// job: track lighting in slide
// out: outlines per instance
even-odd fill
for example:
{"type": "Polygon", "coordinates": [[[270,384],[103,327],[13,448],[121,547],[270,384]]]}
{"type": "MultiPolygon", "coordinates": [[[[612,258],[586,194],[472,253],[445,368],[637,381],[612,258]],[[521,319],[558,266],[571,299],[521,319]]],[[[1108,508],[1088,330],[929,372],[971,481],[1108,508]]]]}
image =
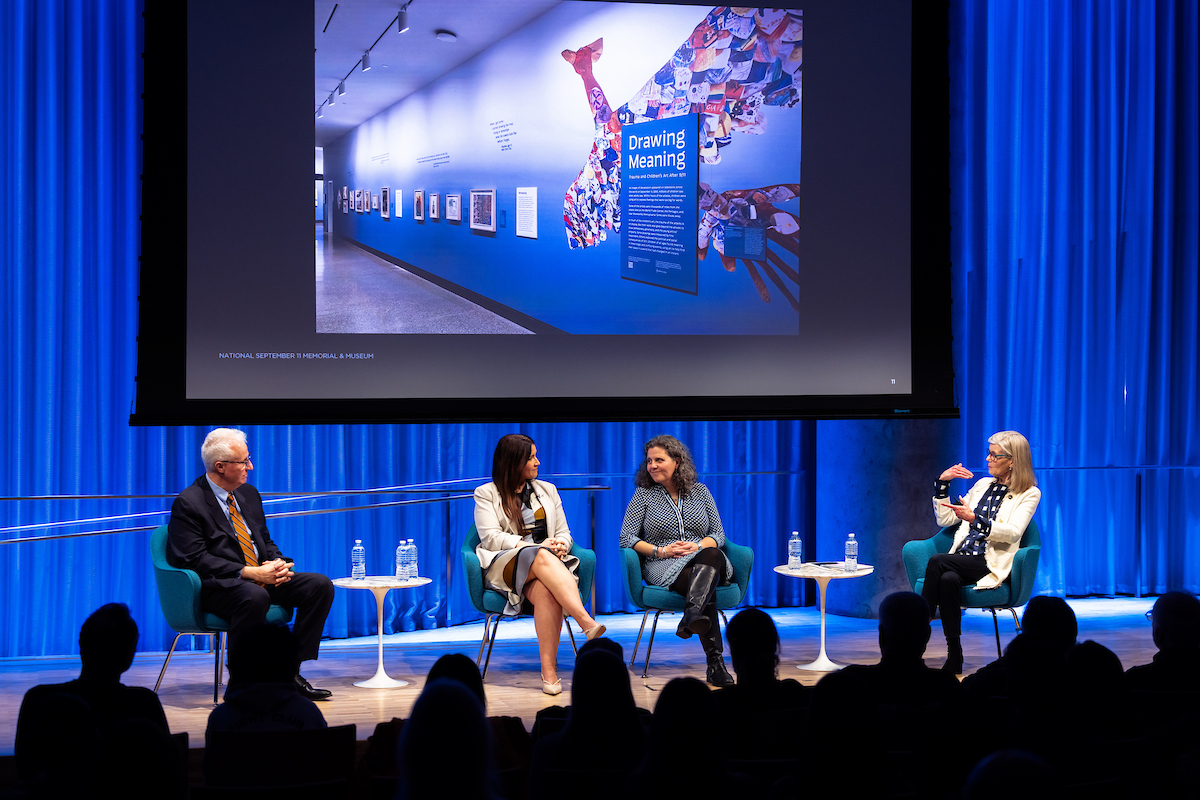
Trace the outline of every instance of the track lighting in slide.
{"type": "Polygon", "coordinates": [[[405,3],[399,10],[397,18],[397,27],[398,33],[405,33],[409,28],[407,13],[408,3],[405,3]]]}
{"type": "Polygon", "coordinates": [[[361,71],[364,72],[369,71],[371,67],[370,64],[370,51],[365,51],[362,57],[361,62],[361,71]]]}
{"type": "Polygon", "coordinates": [[[331,93],[327,99],[327,105],[332,106],[336,104],[336,93],[331,93]]]}
{"type": "Polygon", "coordinates": [[[336,94],[340,97],[346,94],[346,90],[344,81],[340,81],[336,94]]]}

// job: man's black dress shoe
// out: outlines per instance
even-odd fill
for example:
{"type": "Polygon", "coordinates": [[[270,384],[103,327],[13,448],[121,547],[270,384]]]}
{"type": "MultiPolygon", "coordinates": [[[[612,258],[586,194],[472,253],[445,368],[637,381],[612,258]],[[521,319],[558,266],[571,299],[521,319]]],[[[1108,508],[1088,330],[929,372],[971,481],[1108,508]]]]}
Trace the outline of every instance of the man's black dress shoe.
{"type": "Polygon", "coordinates": [[[299,693],[311,700],[323,700],[327,699],[331,696],[332,692],[328,690],[314,688],[301,674],[296,674],[295,680],[299,693]]]}

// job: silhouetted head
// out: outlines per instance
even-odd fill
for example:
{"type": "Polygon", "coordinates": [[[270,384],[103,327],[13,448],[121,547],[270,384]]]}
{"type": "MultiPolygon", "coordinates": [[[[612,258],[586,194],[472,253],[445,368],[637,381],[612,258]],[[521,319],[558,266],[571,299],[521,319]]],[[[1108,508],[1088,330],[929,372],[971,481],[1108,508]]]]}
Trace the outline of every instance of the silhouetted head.
{"type": "Polygon", "coordinates": [[[882,656],[885,661],[919,659],[923,656],[931,634],[929,607],[923,597],[911,592],[896,592],[884,598],[879,609],[879,643],[882,656]]]}
{"type": "Polygon", "coordinates": [[[457,680],[443,678],[427,683],[404,726],[399,744],[397,761],[401,776],[399,798],[460,797],[492,797],[489,784],[492,765],[492,747],[491,730],[482,705],[473,692],[457,680]]]}
{"type": "Polygon", "coordinates": [[[263,623],[248,630],[239,636],[236,647],[229,650],[230,682],[239,684],[292,682],[298,670],[298,649],[294,634],[285,626],[263,623]]]}
{"type": "Polygon", "coordinates": [[[1076,642],[1078,631],[1077,619],[1073,611],[1063,598],[1046,596],[1036,596],[1030,600],[1023,615],[1021,630],[1023,634],[1042,643],[1046,647],[1064,658],[1076,642]]]}
{"type": "Polygon", "coordinates": [[[777,629],[771,617],[760,609],[750,607],[742,610],[731,619],[726,628],[726,638],[729,644],[732,663],[740,683],[774,679],[780,660],[780,641],[777,629]]]}
{"type": "Polygon", "coordinates": [[[139,635],[138,628],[126,605],[122,603],[109,603],[99,608],[88,617],[81,627],[79,635],[79,642],[83,673],[93,677],[107,677],[115,680],[130,667],[135,653],[139,635]]]}
{"type": "Polygon", "coordinates": [[[1200,600],[1188,593],[1179,591],[1171,591],[1160,596],[1153,606],[1152,623],[1153,641],[1160,650],[1167,651],[1196,650],[1200,645],[1200,600]]]}
{"type": "Polygon", "coordinates": [[[628,672],[621,658],[607,649],[594,645],[592,649],[579,652],[574,670],[571,688],[571,719],[577,724],[593,718],[603,718],[618,709],[631,711],[635,708],[628,672]]]}
{"type": "Polygon", "coordinates": [[[604,651],[614,654],[623,664],[624,660],[623,649],[619,643],[612,639],[603,636],[590,640],[579,646],[577,657],[594,650],[604,651]]]}
{"type": "Polygon", "coordinates": [[[1050,765],[1041,757],[1025,751],[1009,749],[995,752],[982,759],[971,771],[963,787],[962,800],[1007,800],[1015,796],[1030,800],[1048,800],[1062,795],[1058,777],[1050,765]]]}
{"type": "Polygon", "coordinates": [[[439,679],[448,679],[457,681],[471,691],[477,698],[485,709],[487,703],[485,691],[478,667],[469,657],[462,654],[452,653],[440,657],[431,668],[427,676],[426,684],[432,683],[439,679]]]}
{"type": "Polygon", "coordinates": [[[1093,703],[1097,697],[1109,697],[1120,683],[1123,675],[1123,666],[1118,656],[1108,648],[1092,640],[1088,640],[1073,648],[1067,656],[1066,664],[1072,690],[1093,703]]]}
{"type": "MultiPolygon", "coordinates": [[[[655,706],[652,724],[653,736],[657,745],[652,751],[659,757],[682,742],[693,741],[699,732],[711,730],[717,717],[717,708],[713,693],[704,682],[692,677],[674,678],[664,687],[655,706]]],[[[711,758],[719,748],[714,748],[705,758],[711,758]]]]}

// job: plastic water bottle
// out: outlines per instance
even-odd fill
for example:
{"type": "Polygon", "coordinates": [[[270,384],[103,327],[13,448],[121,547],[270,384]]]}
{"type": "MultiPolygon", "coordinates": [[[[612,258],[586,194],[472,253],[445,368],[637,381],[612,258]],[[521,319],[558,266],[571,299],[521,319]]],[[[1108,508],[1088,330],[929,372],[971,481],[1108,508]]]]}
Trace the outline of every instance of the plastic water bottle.
{"type": "Polygon", "coordinates": [[[850,533],[845,545],[845,558],[844,569],[848,572],[853,572],[857,570],[858,566],[858,544],[854,533],[850,533]]]}
{"type": "Polygon", "coordinates": [[[395,577],[400,580],[407,580],[406,565],[405,561],[406,557],[405,546],[405,540],[401,539],[395,553],[395,577]]]}
{"type": "Polygon", "coordinates": [[[804,564],[802,541],[798,531],[793,531],[788,542],[788,560],[787,565],[789,570],[799,570],[804,564]]]}
{"type": "Polygon", "coordinates": [[[418,565],[418,549],[413,539],[408,539],[408,580],[414,580],[419,576],[418,565]]]}
{"type": "Polygon", "coordinates": [[[360,580],[364,579],[366,575],[365,562],[365,549],[360,539],[356,539],[351,552],[352,572],[352,579],[356,580],[360,580]]]}

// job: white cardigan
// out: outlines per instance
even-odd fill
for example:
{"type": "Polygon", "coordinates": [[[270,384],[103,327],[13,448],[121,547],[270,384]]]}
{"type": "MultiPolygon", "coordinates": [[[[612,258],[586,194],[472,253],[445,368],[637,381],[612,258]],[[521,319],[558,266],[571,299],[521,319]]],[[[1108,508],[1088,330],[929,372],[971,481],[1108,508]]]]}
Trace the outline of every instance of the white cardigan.
{"type": "MultiPolygon", "coordinates": [[[[1035,486],[1019,494],[1008,493],[1003,499],[992,523],[990,532],[986,539],[985,560],[990,572],[975,584],[975,590],[990,589],[1000,585],[1011,572],[1012,564],[1024,533],[1040,501],[1040,490],[1035,486]]],[[[941,505],[952,501],[948,498],[935,498],[933,500],[937,523],[943,528],[959,523],[949,552],[954,553],[969,533],[971,523],[959,519],[952,510],[941,505]]],[[[989,476],[978,481],[965,496],[965,505],[973,510],[995,479],[989,476]]]]}
{"type": "MultiPolygon", "coordinates": [[[[502,507],[501,493],[494,483],[490,482],[475,489],[474,494],[475,503],[474,520],[480,539],[476,552],[485,573],[498,553],[528,544],[532,544],[532,540],[518,533],[519,528],[509,520],[502,507]]],[[[563,512],[562,503],[555,486],[545,481],[533,480],[534,488],[545,510],[548,536],[562,539],[573,545],[573,540],[563,512]]]]}

